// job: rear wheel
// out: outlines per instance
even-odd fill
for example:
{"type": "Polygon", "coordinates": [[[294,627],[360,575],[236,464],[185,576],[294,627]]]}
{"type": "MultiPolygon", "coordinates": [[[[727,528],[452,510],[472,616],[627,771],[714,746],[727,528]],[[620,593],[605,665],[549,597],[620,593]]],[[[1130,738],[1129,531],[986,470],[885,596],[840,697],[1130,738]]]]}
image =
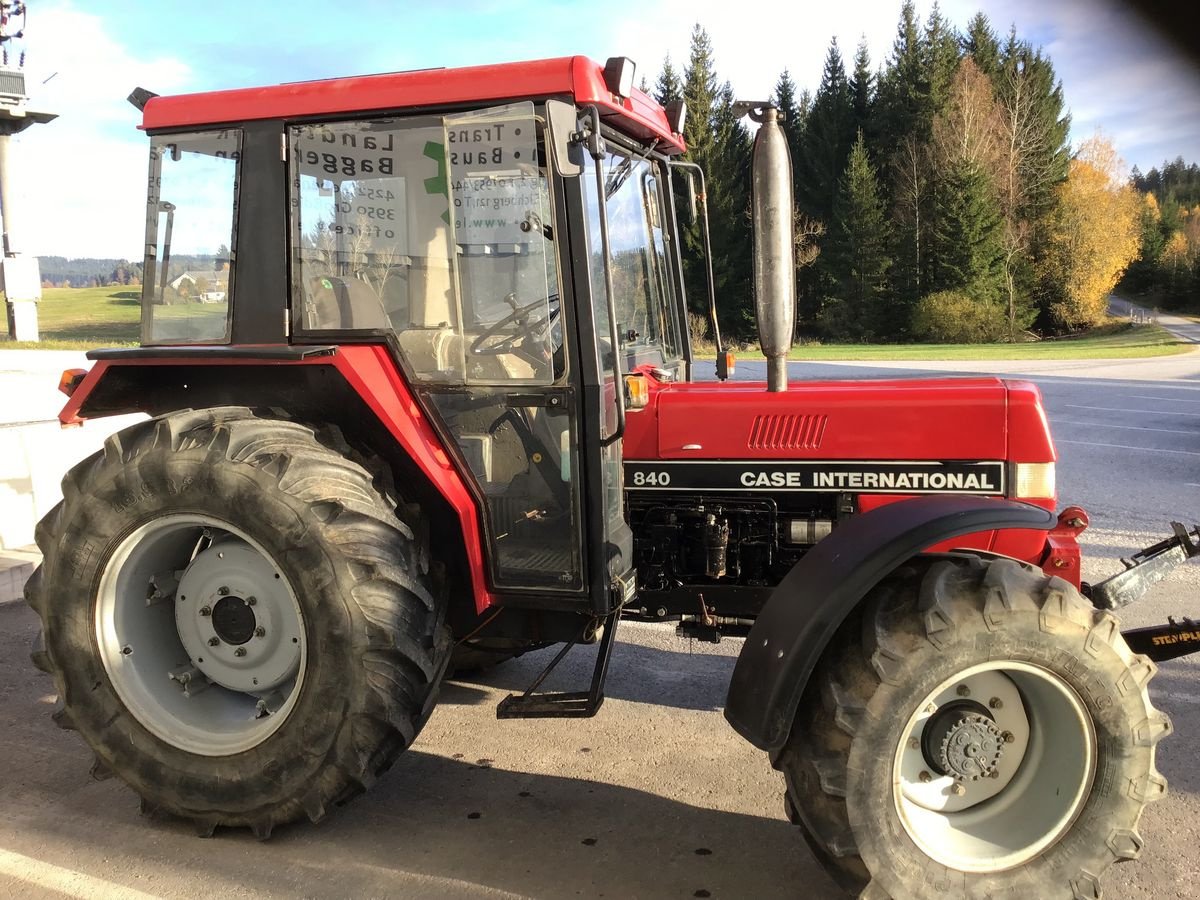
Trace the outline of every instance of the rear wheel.
{"type": "Polygon", "coordinates": [[[45,560],[26,588],[27,599],[43,620],[44,635],[33,661],[54,675],[62,703],[58,723],[77,729],[96,752],[95,774],[116,773],[142,796],[145,806],[192,818],[205,834],[218,825],[247,825],[264,838],[275,825],[306,815],[313,820],[368,786],[416,736],[431,711],[450,648],[443,603],[418,538],[421,523],[401,521],[364,467],[352,459],[337,433],[319,434],[295,422],[261,418],[246,409],[177,412],[133,426],[110,438],[101,452],[79,464],[63,479],[64,500],[39,525],[37,539],[45,560]]]}
{"type": "Polygon", "coordinates": [[[1113,615],[1095,610],[1071,585],[1009,561],[960,558],[915,567],[883,583],[841,631],[823,658],[801,704],[788,743],[774,760],[786,777],[789,810],[821,862],[845,886],[874,898],[1039,896],[1044,897],[1100,897],[1099,875],[1114,861],[1136,858],[1143,844],[1137,828],[1143,807],[1165,793],[1166,782],[1154,767],[1154,744],[1172,730],[1168,718],[1152,706],[1146,689],[1155,665],[1128,650],[1113,615]]]}

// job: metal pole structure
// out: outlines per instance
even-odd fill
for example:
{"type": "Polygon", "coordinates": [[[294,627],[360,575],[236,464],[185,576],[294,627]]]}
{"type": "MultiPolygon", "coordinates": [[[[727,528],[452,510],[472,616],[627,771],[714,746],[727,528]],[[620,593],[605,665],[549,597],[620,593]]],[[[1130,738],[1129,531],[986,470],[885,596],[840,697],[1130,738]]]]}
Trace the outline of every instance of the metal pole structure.
{"type": "Polygon", "coordinates": [[[0,132],[0,215],[3,227],[2,242],[3,256],[7,257],[15,254],[10,235],[15,229],[13,223],[14,218],[10,179],[9,154],[10,134],[6,132],[0,132]]]}
{"type": "Polygon", "coordinates": [[[24,51],[16,52],[12,42],[25,38],[25,3],[8,0],[0,0],[0,133],[0,219],[2,223],[2,257],[0,261],[0,291],[4,292],[9,337],[14,340],[38,341],[37,304],[41,297],[41,281],[37,257],[21,257],[17,250],[12,166],[9,151],[12,136],[35,124],[46,123],[56,118],[55,114],[35,111],[27,107],[28,97],[25,92],[24,51]],[[10,55],[15,55],[18,62],[16,66],[9,65],[10,55]]]}

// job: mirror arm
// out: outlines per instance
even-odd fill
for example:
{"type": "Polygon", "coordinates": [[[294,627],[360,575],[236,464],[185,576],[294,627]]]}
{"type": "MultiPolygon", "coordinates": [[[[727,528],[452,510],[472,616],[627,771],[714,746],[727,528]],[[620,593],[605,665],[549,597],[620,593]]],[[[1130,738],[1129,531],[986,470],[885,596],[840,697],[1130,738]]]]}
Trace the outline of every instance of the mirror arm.
{"type": "Polygon", "coordinates": [[[626,424],[626,412],[619,350],[620,345],[615,307],[615,300],[611,261],[611,250],[605,191],[605,176],[602,163],[606,155],[605,143],[600,131],[600,115],[597,107],[591,105],[586,112],[588,124],[577,134],[583,140],[594,161],[602,254],[604,258],[604,275],[613,365],[615,401],[617,409],[617,424],[613,433],[601,442],[601,446],[607,446],[623,436],[626,424]]]}
{"type": "Polygon", "coordinates": [[[727,376],[724,365],[725,357],[725,350],[722,340],[718,321],[714,277],[712,263],[711,241],[708,214],[705,177],[702,168],[694,163],[685,161],[670,161],[671,168],[680,168],[689,178],[689,194],[692,204],[699,199],[700,225],[704,249],[706,282],[708,294],[710,324],[712,328],[717,352],[717,376],[723,381],[727,376]],[[698,195],[692,189],[691,177],[693,173],[700,178],[700,191],[698,195]]]}

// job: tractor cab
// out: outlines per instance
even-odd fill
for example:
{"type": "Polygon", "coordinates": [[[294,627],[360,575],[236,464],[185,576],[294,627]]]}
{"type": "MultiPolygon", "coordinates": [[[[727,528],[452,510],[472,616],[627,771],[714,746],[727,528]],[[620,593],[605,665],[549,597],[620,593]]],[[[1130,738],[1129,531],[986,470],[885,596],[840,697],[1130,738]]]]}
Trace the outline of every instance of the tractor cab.
{"type": "Polygon", "coordinates": [[[208,346],[385,344],[479,506],[489,589],[541,597],[544,602],[606,611],[632,590],[631,537],[622,510],[621,441],[625,423],[622,373],[649,364],[668,377],[685,376],[688,356],[682,330],[682,291],[666,159],[682,145],[661,111],[624,81],[633,70],[619,60],[605,71],[578,58],[444,74],[413,73],[268,88],[256,93],[145,99],[146,128],[151,134],[143,329],[144,347],[208,346]],[[355,87],[391,97],[385,111],[348,113],[338,106],[355,87]],[[485,83],[505,100],[481,104],[477,95],[485,83]]]}

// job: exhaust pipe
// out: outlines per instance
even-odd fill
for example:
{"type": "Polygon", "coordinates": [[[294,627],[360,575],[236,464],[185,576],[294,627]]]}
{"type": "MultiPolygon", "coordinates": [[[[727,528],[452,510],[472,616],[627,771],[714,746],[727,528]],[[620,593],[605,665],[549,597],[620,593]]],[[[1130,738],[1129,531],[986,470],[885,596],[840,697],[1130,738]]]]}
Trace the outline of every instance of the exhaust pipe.
{"type": "Polygon", "coordinates": [[[756,318],[762,351],[767,358],[767,390],[775,392],[788,390],[787,357],[792,344],[795,314],[795,278],[793,225],[792,171],[788,146],[782,127],[779,110],[768,103],[739,103],[741,107],[759,127],[754,142],[752,168],[752,219],[754,235],[754,285],[756,318]]]}

